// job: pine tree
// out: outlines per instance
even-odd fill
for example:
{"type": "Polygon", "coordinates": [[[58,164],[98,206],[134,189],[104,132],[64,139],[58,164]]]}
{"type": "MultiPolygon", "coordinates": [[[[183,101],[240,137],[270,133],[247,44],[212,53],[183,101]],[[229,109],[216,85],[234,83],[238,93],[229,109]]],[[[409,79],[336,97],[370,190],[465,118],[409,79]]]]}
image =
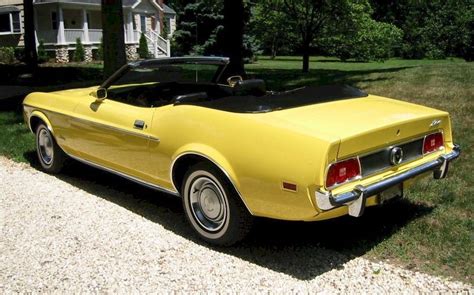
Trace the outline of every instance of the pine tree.
{"type": "Polygon", "coordinates": [[[148,44],[145,35],[142,33],[140,37],[139,44],[138,53],[140,57],[141,58],[145,58],[143,59],[149,58],[148,44]]]}
{"type": "Polygon", "coordinates": [[[49,58],[47,52],[46,52],[43,40],[40,40],[39,43],[37,50],[38,62],[41,63],[48,61],[49,58]]]}
{"type": "Polygon", "coordinates": [[[81,62],[84,61],[85,57],[85,52],[84,47],[79,37],[76,40],[76,45],[74,54],[73,61],[77,62],[81,62]]]}

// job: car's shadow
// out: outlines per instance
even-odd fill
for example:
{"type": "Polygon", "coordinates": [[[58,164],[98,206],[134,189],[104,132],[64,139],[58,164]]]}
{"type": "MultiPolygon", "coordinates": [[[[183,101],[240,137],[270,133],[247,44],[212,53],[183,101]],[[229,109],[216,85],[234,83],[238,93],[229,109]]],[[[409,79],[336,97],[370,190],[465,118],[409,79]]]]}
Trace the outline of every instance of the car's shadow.
{"type": "MultiPolygon", "coordinates": [[[[109,173],[73,161],[58,178],[96,196],[125,208],[187,239],[216,251],[235,256],[254,264],[304,280],[309,280],[325,272],[340,267],[346,262],[365,253],[413,220],[431,212],[434,208],[402,200],[380,207],[368,208],[361,218],[344,217],[332,220],[308,223],[302,222],[289,222],[264,219],[258,219],[250,235],[241,243],[227,248],[209,246],[196,237],[185,219],[180,198],[149,189],[109,173]]],[[[34,153],[31,152],[25,155],[31,162],[32,166],[38,168],[38,164],[34,153]]]]}

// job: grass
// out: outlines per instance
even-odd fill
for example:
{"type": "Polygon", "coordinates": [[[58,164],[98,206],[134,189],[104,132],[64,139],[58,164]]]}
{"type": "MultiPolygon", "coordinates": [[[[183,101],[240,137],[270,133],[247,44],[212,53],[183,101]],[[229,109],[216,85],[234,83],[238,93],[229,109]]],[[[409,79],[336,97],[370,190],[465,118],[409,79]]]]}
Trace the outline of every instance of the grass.
{"type": "MultiPolygon", "coordinates": [[[[344,63],[332,58],[315,57],[311,59],[310,73],[304,74],[300,72],[301,62],[299,58],[291,57],[283,57],[272,60],[262,56],[258,62],[247,66],[248,75],[266,79],[270,89],[276,90],[313,84],[346,83],[360,87],[370,93],[400,99],[449,111],[452,117],[453,130],[456,143],[461,144],[463,150],[462,157],[451,166],[450,178],[440,181],[424,180],[408,191],[406,199],[402,202],[378,209],[368,210],[364,216],[358,219],[349,218],[333,222],[324,222],[319,225],[309,225],[319,237],[318,243],[325,247],[333,248],[352,256],[364,255],[372,259],[387,259],[394,263],[413,269],[451,277],[472,283],[474,276],[474,224],[473,220],[474,170],[473,152],[474,140],[474,115],[474,65],[457,59],[436,61],[424,60],[390,60],[383,63],[362,63],[350,62],[344,63]],[[346,229],[346,236],[335,235],[335,233],[346,229]]],[[[0,112],[0,153],[18,161],[27,162],[34,150],[34,140],[22,122],[21,114],[12,111],[0,112]]],[[[87,78],[94,78],[93,72],[101,69],[93,67],[87,71],[87,78]]],[[[287,236],[292,236],[294,227],[290,227],[287,236]]],[[[76,75],[85,69],[71,70],[76,75]]],[[[282,230],[279,226],[277,230],[280,237],[282,230]]],[[[265,243],[269,242],[263,233],[265,243]]],[[[303,244],[309,241],[304,239],[303,244]]]]}

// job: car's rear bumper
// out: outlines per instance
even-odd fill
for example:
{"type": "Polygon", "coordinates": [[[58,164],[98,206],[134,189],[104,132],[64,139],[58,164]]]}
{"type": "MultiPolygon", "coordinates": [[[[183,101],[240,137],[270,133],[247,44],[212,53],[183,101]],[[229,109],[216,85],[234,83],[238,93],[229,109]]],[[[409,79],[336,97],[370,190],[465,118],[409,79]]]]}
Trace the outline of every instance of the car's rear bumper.
{"type": "Polygon", "coordinates": [[[452,152],[441,156],[435,160],[421,165],[399,174],[385,179],[367,186],[358,185],[351,191],[333,196],[330,192],[326,192],[316,191],[316,205],[322,210],[328,210],[342,206],[348,206],[348,211],[349,215],[357,217],[361,216],[365,208],[366,200],[368,197],[376,195],[390,188],[407,180],[427,172],[432,171],[435,179],[441,179],[447,176],[449,162],[459,157],[460,153],[460,149],[459,145],[455,145],[452,152]]]}

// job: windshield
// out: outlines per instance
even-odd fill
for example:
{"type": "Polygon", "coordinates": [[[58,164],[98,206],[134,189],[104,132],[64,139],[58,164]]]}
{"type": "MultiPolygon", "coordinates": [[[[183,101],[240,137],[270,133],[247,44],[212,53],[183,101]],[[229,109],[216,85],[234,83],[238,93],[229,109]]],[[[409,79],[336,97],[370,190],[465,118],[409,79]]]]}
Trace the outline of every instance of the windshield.
{"type": "Polygon", "coordinates": [[[133,84],[153,84],[174,82],[179,83],[212,83],[219,68],[219,65],[197,64],[188,63],[190,64],[180,64],[162,65],[144,66],[132,67],[123,75],[111,84],[112,87],[125,86],[133,84]]]}

